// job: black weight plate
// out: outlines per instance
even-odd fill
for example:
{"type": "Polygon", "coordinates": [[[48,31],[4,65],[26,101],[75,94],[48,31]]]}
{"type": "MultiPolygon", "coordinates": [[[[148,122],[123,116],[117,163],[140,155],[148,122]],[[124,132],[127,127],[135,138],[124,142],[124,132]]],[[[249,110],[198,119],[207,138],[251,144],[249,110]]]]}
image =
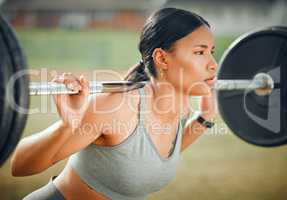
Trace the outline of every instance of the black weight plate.
{"type": "Polygon", "coordinates": [[[276,88],[272,91],[270,95],[264,96],[257,96],[254,91],[218,91],[217,94],[219,112],[229,128],[238,136],[242,139],[248,142],[256,145],[269,147],[282,145],[287,143],[287,128],[285,124],[287,120],[287,81],[287,31],[286,27],[268,27],[268,28],[246,34],[236,40],[227,50],[220,61],[218,73],[218,79],[252,79],[257,73],[262,72],[267,73],[274,79],[276,88]]]}
{"type": "MultiPolygon", "coordinates": [[[[13,85],[14,90],[11,90],[15,102],[20,108],[25,109],[21,111],[17,108],[13,108],[13,118],[8,137],[5,145],[3,149],[1,149],[1,154],[0,165],[7,159],[14,149],[19,141],[26,124],[27,116],[27,112],[22,112],[28,110],[29,104],[28,75],[18,77],[15,83],[14,87],[13,85]]],[[[12,65],[13,72],[14,76],[17,72],[27,69],[26,64],[26,60],[15,34],[7,22],[1,18],[1,35],[3,35],[10,57],[12,65]]]]}
{"type": "MultiPolygon", "coordinates": [[[[2,151],[4,148],[8,139],[12,122],[13,116],[13,111],[10,107],[8,102],[5,100],[8,98],[7,95],[12,95],[7,92],[6,87],[7,82],[8,82],[13,70],[12,64],[10,61],[10,56],[5,42],[3,36],[2,32],[0,32],[0,58],[1,56],[0,63],[0,115],[0,160],[2,160],[3,156],[2,151]]],[[[1,26],[2,25],[2,21],[1,20],[0,25],[1,26]]]]}

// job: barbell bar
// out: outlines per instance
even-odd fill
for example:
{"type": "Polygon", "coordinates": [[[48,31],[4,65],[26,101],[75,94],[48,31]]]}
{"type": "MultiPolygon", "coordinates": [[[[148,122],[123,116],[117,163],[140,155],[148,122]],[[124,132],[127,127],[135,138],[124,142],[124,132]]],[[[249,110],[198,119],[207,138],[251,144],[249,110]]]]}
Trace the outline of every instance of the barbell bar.
{"type": "MultiPolygon", "coordinates": [[[[217,80],[213,88],[213,89],[218,90],[260,90],[260,89],[267,92],[263,95],[266,95],[272,91],[274,87],[274,83],[271,76],[265,73],[259,73],[251,80],[217,80]]],[[[127,81],[90,81],[89,86],[89,94],[100,93],[121,92],[125,92],[143,87],[148,82],[146,81],[137,82],[127,81]]],[[[29,95],[42,95],[65,94],[77,94],[77,92],[67,88],[64,84],[52,82],[31,82],[29,85],[29,95]]]]}
{"type": "MultiPolygon", "coordinates": [[[[213,89],[217,91],[218,108],[222,118],[235,135],[247,142],[259,146],[270,147],[282,145],[287,143],[287,80],[287,27],[272,26],[253,31],[245,34],[237,38],[224,53],[219,63],[219,69],[217,75],[217,80],[213,89]]],[[[26,58],[15,34],[12,28],[2,16],[0,16],[0,131],[0,165],[2,165],[12,152],[20,139],[26,123],[27,117],[27,113],[19,112],[11,107],[6,99],[14,99],[16,104],[20,107],[25,109],[29,109],[29,95],[72,94],[76,92],[70,90],[63,84],[51,82],[33,82],[29,83],[28,75],[24,75],[16,79],[11,90],[7,86],[11,77],[21,71],[27,69],[26,58]]],[[[89,90],[90,93],[109,92],[124,92],[142,87],[147,83],[145,82],[139,82],[135,83],[127,81],[91,81],[89,90]]]]}

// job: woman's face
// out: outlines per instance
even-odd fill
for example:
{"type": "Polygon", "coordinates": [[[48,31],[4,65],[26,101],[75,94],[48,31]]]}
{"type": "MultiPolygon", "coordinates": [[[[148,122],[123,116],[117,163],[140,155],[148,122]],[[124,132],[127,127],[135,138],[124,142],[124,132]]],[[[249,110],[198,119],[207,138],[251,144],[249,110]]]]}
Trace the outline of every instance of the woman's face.
{"type": "Polygon", "coordinates": [[[172,51],[168,53],[168,70],[166,70],[166,80],[172,84],[176,89],[183,92],[188,95],[204,95],[209,93],[208,86],[212,86],[216,79],[210,80],[206,80],[212,78],[216,75],[217,64],[213,57],[214,47],[214,40],[213,36],[208,27],[203,25],[198,28],[194,31],[183,38],[177,41],[174,45],[172,51]]]}

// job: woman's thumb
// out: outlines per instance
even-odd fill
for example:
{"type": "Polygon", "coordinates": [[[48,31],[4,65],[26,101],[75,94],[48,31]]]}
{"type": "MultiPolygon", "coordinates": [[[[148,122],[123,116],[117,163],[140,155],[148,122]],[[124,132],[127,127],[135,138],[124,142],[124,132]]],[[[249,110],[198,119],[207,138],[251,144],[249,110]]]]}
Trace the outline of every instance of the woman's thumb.
{"type": "Polygon", "coordinates": [[[79,79],[80,81],[80,83],[82,87],[82,93],[86,95],[90,94],[89,93],[89,83],[86,78],[82,75],[81,75],[79,79]]]}

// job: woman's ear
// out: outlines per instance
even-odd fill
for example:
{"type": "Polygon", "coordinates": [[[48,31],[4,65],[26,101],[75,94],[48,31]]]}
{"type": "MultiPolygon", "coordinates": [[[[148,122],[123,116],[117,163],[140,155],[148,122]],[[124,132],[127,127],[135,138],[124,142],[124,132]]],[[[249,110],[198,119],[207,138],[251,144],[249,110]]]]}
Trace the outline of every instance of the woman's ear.
{"type": "Polygon", "coordinates": [[[155,48],[152,55],[154,64],[164,70],[168,69],[167,58],[167,54],[164,50],[160,48],[156,48],[156,50],[155,48]]]}

